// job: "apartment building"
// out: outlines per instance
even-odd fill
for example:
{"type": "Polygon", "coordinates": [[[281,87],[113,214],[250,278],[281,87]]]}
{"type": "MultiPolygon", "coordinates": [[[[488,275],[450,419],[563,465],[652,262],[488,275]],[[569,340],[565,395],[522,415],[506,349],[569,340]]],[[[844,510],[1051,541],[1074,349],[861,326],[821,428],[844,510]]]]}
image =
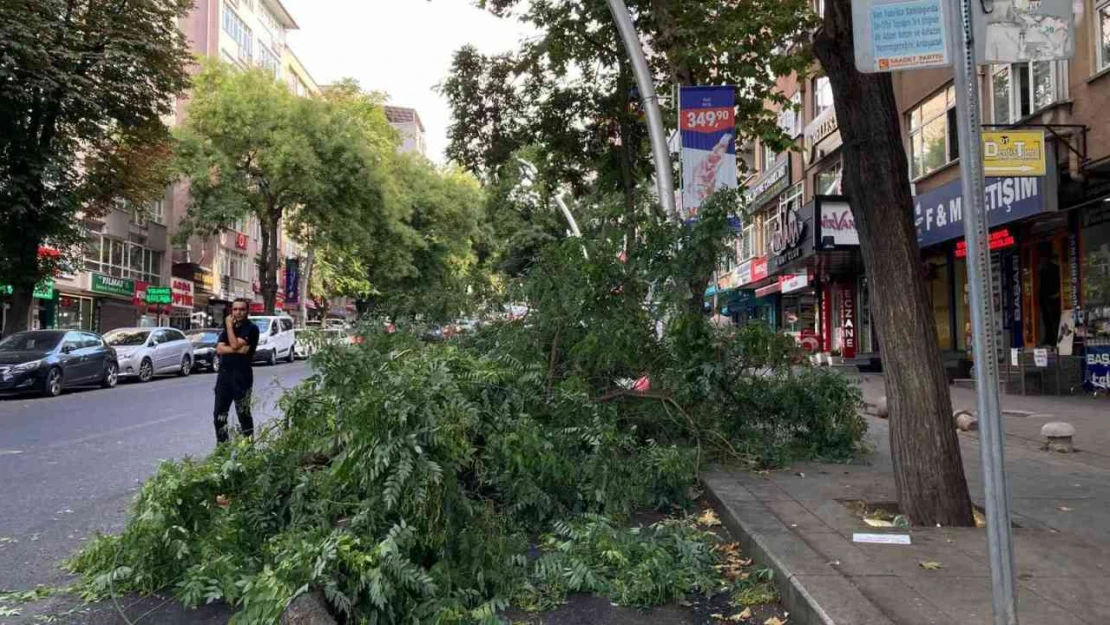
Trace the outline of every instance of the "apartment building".
{"type": "Polygon", "coordinates": [[[386,116],[391,126],[399,132],[402,140],[399,151],[403,153],[414,152],[426,157],[425,129],[417,111],[411,108],[386,105],[385,110],[386,116]]]}
{"type": "MultiPolygon", "coordinates": [[[[992,128],[1044,130],[1048,141],[1048,171],[1045,177],[987,178],[986,187],[991,232],[991,260],[996,277],[994,298],[1001,347],[1020,359],[1036,348],[1050,350],[1054,364],[1085,347],[1110,346],[1110,123],[1110,113],[1104,105],[1110,94],[1110,0],[1085,0],[1084,15],[1078,26],[1076,58],[1071,61],[981,67],[979,74],[984,124],[992,128]]],[[[746,182],[748,207],[753,212],[737,245],[736,261],[723,268],[715,288],[718,304],[739,322],[758,318],[794,335],[811,351],[854,357],[859,364],[877,363],[881,357],[870,321],[870,284],[864,272],[848,198],[841,195],[840,139],[829,81],[819,72],[810,79],[783,78],[778,86],[799,111],[780,111],[780,124],[795,141],[794,151],[781,155],[759,144],[746,146],[756,170],[746,182]]],[[[894,74],[893,78],[915,195],[914,215],[940,346],[953,375],[966,375],[971,363],[970,322],[954,106],[951,70],[921,70],[894,74]]]]}

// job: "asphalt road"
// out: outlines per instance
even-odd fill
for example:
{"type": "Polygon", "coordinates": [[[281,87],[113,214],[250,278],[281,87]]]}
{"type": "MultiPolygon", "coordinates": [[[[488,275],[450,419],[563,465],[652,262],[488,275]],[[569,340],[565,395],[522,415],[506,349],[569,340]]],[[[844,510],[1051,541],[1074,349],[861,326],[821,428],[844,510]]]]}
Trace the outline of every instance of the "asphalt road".
{"type": "MultiPolygon", "coordinates": [[[[70,390],[58,398],[0,397],[0,590],[27,589],[39,584],[56,585],[67,579],[59,564],[96,531],[117,532],[122,529],[129,503],[142,480],[151,475],[163,460],[208,453],[215,447],[212,413],[214,374],[198,373],[186,378],[160,377],[147,384],[122,382],[116,389],[70,390]]],[[[255,368],[256,423],[262,423],[277,416],[276,402],[284,389],[294,386],[310,374],[308,363],[299,363],[255,368]]]]}

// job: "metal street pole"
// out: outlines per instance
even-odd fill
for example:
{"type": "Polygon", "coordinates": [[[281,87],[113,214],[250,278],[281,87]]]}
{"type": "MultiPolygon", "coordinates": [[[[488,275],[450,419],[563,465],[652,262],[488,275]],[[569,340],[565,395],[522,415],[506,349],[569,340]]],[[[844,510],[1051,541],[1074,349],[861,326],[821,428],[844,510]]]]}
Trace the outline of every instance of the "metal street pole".
{"type": "Polygon", "coordinates": [[[624,46],[631,60],[633,71],[647,116],[651,144],[656,175],[657,191],[666,217],[676,222],[680,221],[675,205],[673,176],[669,150],[662,118],[650,70],[646,62],[645,56],[629,12],[623,0],[609,0],[609,7],[619,30],[624,46]]]}
{"type": "Polygon", "coordinates": [[[1004,470],[1004,445],[999,403],[998,351],[995,314],[993,309],[988,238],[989,229],[985,201],[978,75],[974,50],[971,0],[951,0],[948,19],[951,47],[955,57],[954,69],[957,100],[957,129],[959,142],[970,309],[974,340],[973,349],[977,398],[980,450],[986,508],[986,524],[991,573],[994,625],[1017,625],[1009,496],[1004,470]]]}

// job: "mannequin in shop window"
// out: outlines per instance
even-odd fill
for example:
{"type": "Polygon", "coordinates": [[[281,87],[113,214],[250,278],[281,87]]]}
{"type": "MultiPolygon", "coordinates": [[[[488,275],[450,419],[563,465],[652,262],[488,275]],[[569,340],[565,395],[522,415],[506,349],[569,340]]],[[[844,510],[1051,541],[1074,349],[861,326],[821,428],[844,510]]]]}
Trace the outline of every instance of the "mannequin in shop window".
{"type": "Polygon", "coordinates": [[[1057,341],[1057,336],[1061,315],[1061,290],[1060,267],[1056,261],[1052,243],[1045,242],[1040,244],[1038,252],[1040,266],[1038,272],[1038,291],[1037,295],[1041,324],[1041,345],[1054,346],[1057,341]]]}

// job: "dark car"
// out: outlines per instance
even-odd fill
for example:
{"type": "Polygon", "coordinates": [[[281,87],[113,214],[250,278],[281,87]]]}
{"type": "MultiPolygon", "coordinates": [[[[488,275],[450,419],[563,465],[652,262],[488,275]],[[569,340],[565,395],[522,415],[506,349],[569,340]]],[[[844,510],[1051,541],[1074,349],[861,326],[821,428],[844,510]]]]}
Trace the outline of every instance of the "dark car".
{"type": "Polygon", "coordinates": [[[219,361],[216,352],[217,341],[222,330],[217,328],[195,329],[186,333],[187,337],[194,345],[193,358],[194,367],[202,367],[213,372],[218,371],[219,361]]]}
{"type": "Polygon", "coordinates": [[[107,345],[99,335],[89,332],[66,330],[41,330],[16,333],[0,341],[0,393],[35,391],[51,397],[60,395],[64,388],[89,385],[98,385],[108,388],[114,387],[118,380],[118,363],[114,349],[107,345]]]}

